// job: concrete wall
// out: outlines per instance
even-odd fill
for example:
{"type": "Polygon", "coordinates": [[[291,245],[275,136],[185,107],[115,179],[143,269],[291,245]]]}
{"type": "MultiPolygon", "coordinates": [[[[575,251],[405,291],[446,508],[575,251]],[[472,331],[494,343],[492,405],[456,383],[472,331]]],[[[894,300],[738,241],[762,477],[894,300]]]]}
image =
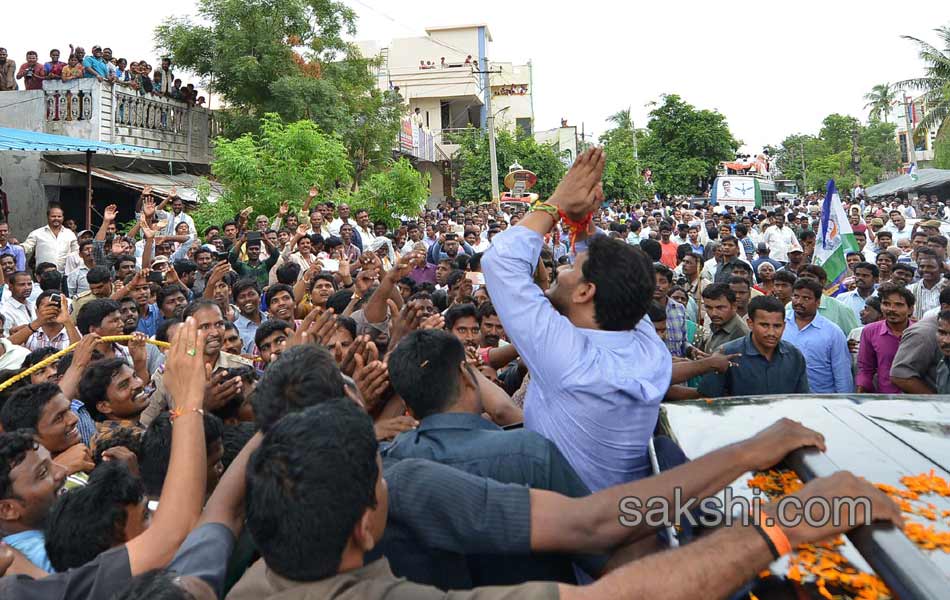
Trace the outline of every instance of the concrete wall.
{"type": "Polygon", "coordinates": [[[0,176],[3,180],[3,189],[8,197],[10,231],[13,236],[22,241],[30,231],[45,224],[45,213],[47,202],[46,190],[39,179],[44,165],[40,157],[40,153],[32,152],[0,152],[0,176]]]}

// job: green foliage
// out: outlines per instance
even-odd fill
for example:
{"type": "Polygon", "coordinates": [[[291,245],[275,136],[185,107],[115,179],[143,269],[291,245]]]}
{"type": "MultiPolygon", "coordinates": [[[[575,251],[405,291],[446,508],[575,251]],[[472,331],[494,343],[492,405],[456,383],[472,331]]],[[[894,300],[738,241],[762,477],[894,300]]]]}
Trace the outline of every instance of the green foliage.
{"type": "Polygon", "coordinates": [[[897,100],[899,90],[888,83],[876,84],[869,93],[863,97],[867,102],[864,108],[869,109],[869,117],[871,121],[880,121],[882,116],[885,123],[888,121],[888,116],[893,110],[893,106],[897,100]]]}
{"type": "Polygon", "coordinates": [[[352,208],[366,208],[374,222],[381,219],[391,226],[399,225],[399,216],[416,216],[422,210],[429,195],[429,176],[416,170],[408,159],[402,158],[393,164],[389,170],[369,176],[357,192],[352,195],[352,208]]]}
{"type": "Polygon", "coordinates": [[[935,156],[933,164],[934,168],[945,169],[950,169],[950,134],[943,135],[940,135],[935,142],[934,147],[935,156]]]}
{"type": "Polygon", "coordinates": [[[853,135],[857,136],[861,182],[866,185],[879,181],[886,173],[895,171],[899,165],[899,150],[895,136],[896,124],[879,121],[872,121],[864,126],[855,118],[833,113],[824,119],[818,136],[799,134],[788,136],[772,155],[783,178],[796,180],[804,190],[823,190],[829,178],[835,178],[838,189],[847,191],[857,183],[857,177],[852,164],[853,135]],[[807,174],[807,182],[802,171],[803,155],[807,174]]]}
{"type": "Polygon", "coordinates": [[[923,40],[910,36],[902,36],[916,43],[919,50],[919,57],[924,63],[925,76],[898,82],[895,86],[902,88],[910,88],[922,91],[925,111],[915,133],[926,135],[929,129],[933,127],[943,131],[950,119],[950,25],[934,29],[943,48],[938,48],[923,40]]]}
{"type": "Polygon", "coordinates": [[[717,111],[699,109],[681,99],[677,94],[662,96],[663,103],[651,111],[646,135],[639,147],[641,162],[652,170],[654,183],[658,191],[667,194],[691,194],[697,192],[700,181],[714,177],[719,161],[733,159],[741,143],[731,134],[724,116],[717,111]]]}
{"type": "MultiPolygon", "coordinates": [[[[550,196],[566,170],[554,147],[537,143],[531,136],[517,138],[505,129],[496,132],[496,151],[499,179],[499,190],[504,193],[503,180],[511,164],[516,162],[526,169],[533,171],[538,177],[538,183],[531,191],[543,198],[550,196]]],[[[491,178],[488,134],[483,131],[474,129],[456,135],[451,141],[461,144],[457,159],[461,164],[455,196],[463,201],[488,202],[491,198],[491,178]]]]}
{"type": "Polygon", "coordinates": [[[233,138],[256,130],[260,118],[267,113],[276,113],[287,122],[311,119],[324,132],[337,135],[344,141],[351,163],[355,188],[364,174],[386,168],[391,161],[393,143],[398,134],[401,102],[397,95],[378,91],[372,71],[376,61],[362,58],[355,47],[344,40],[342,36],[355,34],[355,13],[342,2],[334,0],[198,0],[197,10],[201,23],[179,18],[168,18],[154,33],[158,49],[171,55],[175,64],[195,72],[209,83],[211,89],[222,96],[229,107],[219,115],[225,136],[233,138]]]}
{"type": "Polygon", "coordinates": [[[292,207],[299,208],[310,187],[315,184],[322,190],[333,189],[336,185],[348,183],[351,171],[344,144],[335,137],[323,133],[312,121],[304,120],[286,124],[277,115],[268,114],[260,121],[260,135],[246,134],[234,140],[220,138],[216,142],[212,173],[225,188],[225,194],[214,203],[202,203],[193,215],[199,229],[228,220],[247,206],[253,207],[256,214],[275,215],[282,201],[289,201],[292,207]]]}
{"type": "MultiPolygon", "coordinates": [[[[603,182],[605,197],[610,200],[617,199],[638,202],[653,196],[653,186],[645,181],[641,173],[643,166],[634,158],[633,133],[629,110],[622,110],[607,119],[617,125],[607,131],[598,138],[605,151],[605,164],[603,182]]],[[[638,130],[637,135],[638,148],[642,145],[645,134],[638,130]]]]}

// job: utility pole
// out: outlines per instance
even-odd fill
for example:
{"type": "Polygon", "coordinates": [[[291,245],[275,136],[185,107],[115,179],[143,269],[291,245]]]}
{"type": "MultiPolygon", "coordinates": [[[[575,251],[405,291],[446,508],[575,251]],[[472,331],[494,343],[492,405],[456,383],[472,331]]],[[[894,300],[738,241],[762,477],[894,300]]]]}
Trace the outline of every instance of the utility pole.
{"type": "Polygon", "coordinates": [[[632,111],[632,104],[628,109],[630,118],[630,122],[632,135],[633,156],[636,164],[639,168],[638,148],[638,144],[636,136],[636,131],[633,118],[632,111]]]}
{"type": "Polygon", "coordinates": [[[851,137],[852,146],[851,155],[852,168],[856,177],[856,185],[861,185],[861,171],[860,156],[858,146],[858,133],[857,124],[855,123],[852,128],[851,137]]]}
{"type": "Polygon", "coordinates": [[[471,72],[489,76],[484,80],[489,89],[486,98],[486,125],[488,129],[491,178],[491,201],[493,205],[499,204],[500,198],[497,161],[495,145],[495,129],[494,124],[495,116],[492,111],[492,107],[491,100],[492,96],[490,78],[491,73],[502,73],[501,69],[493,72],[489,67],[489,59],[485,58],[485,70],[474,70],[471,72]]]}
{"type": "Polygon", "coordinates": [[[801,192],[803,196],[807,195],[807,171],[806,167],[805,158],[804,144],[802,140],[800,140],[801,158],[802,169],[803,175],[803,188],[804,188],[801,192]]]}
{"type": "Polygon", "coordinates": [[[908,170],[913,163],[915,163],[916,153],[914,146],[913,133],[913,127],[912,112],[909,104],[908,103],[908,96],[903,93],[903,100],[906,129],[906,141],[908,170]]]}

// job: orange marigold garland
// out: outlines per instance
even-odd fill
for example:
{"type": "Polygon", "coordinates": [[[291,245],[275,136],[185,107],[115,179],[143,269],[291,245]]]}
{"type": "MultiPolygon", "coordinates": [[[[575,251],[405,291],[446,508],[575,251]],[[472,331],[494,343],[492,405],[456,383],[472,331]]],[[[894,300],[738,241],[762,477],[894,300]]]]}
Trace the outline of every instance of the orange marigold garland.
{"type": "MultiPolygon", "coordinates": [[[[885,582],[874,574],[858,571],[836,548],[844,544],[843,537],[839,536],[823,543],[800,545],[790,556],[789,568],[786,574],[787,579],[797,582],[813,579],[819,595],[832,600],[835,596],[829,591],[828,586],[859,600],[879,600],[893,597],[885,582]]],[[[934,494],[944,497],[950,497],[950,482],[938,476],[931,469],[930,473],[902,477],[900,481],[907,489],[880,483],[875,485],[890,496],[905,514],[919,516],[933,522],[938,520],[935,504],[920,499],[921,495],[934,494]]],[[[750,487],[761,490],[772,500],[793,493],[802,487],[803,483],[792,470],[758,472],[747,482],[750,487]]],[[[950,552],[950,532],[938,531],[935,525],[907,520],[904,529],[905,534],[923,550],[950,552]]],[[[940,513],[940,518],[950,520],[950,511],[945,510],[940,513]]]]}

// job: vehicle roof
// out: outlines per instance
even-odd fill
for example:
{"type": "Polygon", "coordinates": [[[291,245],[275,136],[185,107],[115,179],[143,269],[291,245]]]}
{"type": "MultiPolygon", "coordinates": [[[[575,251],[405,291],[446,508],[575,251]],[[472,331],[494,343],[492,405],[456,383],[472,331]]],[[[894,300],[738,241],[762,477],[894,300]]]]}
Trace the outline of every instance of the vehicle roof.
{"type": "MultiPolygon", "coordinates": [[[[950,480],[950,396],[886,395],[800,395],[735,397],[662,403],[658,429],[675,440],[689,458],[694,458],[718,448],[745,439],[783,416],[797,421],[824,434],[827,446],[826,457],[842,470],[848,470],[875,483],[883,483],[902,488],[901,476],[933,472],[940,477],[950,480]]],[[[950,578],[950,554],[938,551],[924,553],[950,578]]],[[[937,515],[950,509],[950,498],[931,494],[925,499],[935,504],[937,515]]],[[[867,564],[848,542],[842,553],[857,566],[867,570],[867,564]]],[[[735,494],[751,495],[746,474],[733,484],[735,494]]],[[[933,523],[916,516],[918,521],[934,525],[938,531],[950,531],[950,521],[942,518],[933,523]]],[[[775,573],[785,573],[780,560],[772,567],[775,573]]]]}

